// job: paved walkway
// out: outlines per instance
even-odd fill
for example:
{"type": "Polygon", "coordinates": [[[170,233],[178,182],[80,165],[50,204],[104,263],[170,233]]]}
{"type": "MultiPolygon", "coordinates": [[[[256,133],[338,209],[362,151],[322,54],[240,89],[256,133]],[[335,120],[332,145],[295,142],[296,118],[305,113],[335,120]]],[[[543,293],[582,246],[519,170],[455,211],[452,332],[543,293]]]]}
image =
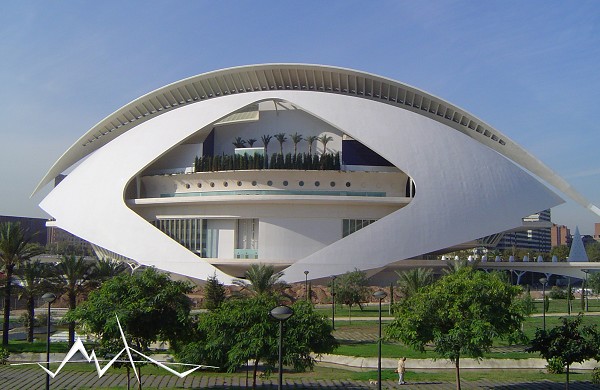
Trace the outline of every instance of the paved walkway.
{"type": "MultiPolygon", "coordinates": [[[[181,379],[173,375],[142,375],[142,381],[144,389],[170,388],[175,389],[201,389],[205,388],[220,389],[245,389],[245,377],[230,377],[225,374],[221,377],[205,376],[190,376],[181,379]]],[[[99,389],[121,386],[126,389],[126,381],[125,374],[107,374],[99,379],[95,370],[87,372],[62,372],[50,382],[52,390],[99,389]]],[[[24,367],[1,366],[0,371],[0,389],[21,390],[31,390],[44,389],[45,383],[45,374],[38,366],[24,367]]],[[[547,381],[521,383],[508,380],[502,383],[495,383],[488,381],[462,382],[462,388],[466,390],[480,390],[484,389],[503,390],[555,390],[564,389],[564,384],[547,381]]],[[[367,381],[298,379],[288,380],[284,379],[285,383],[284,387],[290,389],[376,389],[377,385],[367,381]]],[[[394,381],[385,381],[381,384],[383,389],[412,389],[451,390],[455,389],[455,384],[448,382],[416,382],[401,386],[397,385],[394,381]]],[[[259,387],[265,389],[277,389],[277,377],[275,373],[269,380],[259,381],[259,387]]],[[[593,385],[589,382],[573,382],[570,386],[571,390],[594,389],[593,385]]],[[[137,383],[134,377],[131,383],[132,389],[136,387],[137,383]]]]}

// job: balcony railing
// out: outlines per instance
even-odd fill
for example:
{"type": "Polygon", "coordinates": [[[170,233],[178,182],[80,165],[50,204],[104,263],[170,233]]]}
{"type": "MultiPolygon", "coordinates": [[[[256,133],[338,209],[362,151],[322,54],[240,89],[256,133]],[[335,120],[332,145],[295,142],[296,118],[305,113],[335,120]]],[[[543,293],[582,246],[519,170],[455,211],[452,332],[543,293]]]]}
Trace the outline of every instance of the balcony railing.
{"type": "Polygon", "coordinates": [[[234,255],[236,259],[257,259],[258,257],[258,250],[256,249],[235,249],[234,251],[234,255]]]}

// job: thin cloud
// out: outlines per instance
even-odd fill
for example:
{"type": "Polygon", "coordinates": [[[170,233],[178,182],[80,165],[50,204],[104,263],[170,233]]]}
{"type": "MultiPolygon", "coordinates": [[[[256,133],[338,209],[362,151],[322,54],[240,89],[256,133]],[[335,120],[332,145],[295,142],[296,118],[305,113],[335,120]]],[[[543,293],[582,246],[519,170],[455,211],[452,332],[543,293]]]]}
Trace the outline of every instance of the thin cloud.
{"type": "Polygon", "coordinates": [[[595,176],[600,175],[600,168],[595,168],[593,169],[581,171],[579,172],[568,176],[568,178],[581,178],[595,176]]]}

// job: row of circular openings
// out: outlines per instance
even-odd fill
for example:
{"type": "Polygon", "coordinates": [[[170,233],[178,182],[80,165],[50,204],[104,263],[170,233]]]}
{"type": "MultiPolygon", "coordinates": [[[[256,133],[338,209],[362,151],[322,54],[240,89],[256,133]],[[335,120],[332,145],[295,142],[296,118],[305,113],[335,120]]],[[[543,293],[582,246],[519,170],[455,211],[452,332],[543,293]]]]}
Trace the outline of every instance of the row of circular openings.
{"type": "MultiPolygon", "coordinates": [[[[283,186],[289,186],[289,181],[285,180],[282,182],[283,186]]],[[[266,182],[268,186],[272,186],[274,182],[270,180],[266,182]]],[[[314,181],[314,185],[318,187],[322,184],[318,181],[314,181]]],[[[243,182],[237,180],[237,186],[240,187],[243,185],[243,182]]],[[[302,181],[299,181],[299,186],[304,186],[306,182],[302,181]]],[[[190,189],[192,185],[188,184],[184,184],[186,189],[190,189]]],[[[224,181],[223,184],[224,187],[228,187],[229,183],[226,181],[224,181]]],[[[330,184],[331,187],[335,187],[336,183],[333,181],[331,181],[330,184]]],[[[257,186],[257,181],[251,181],[252,186],[257,186]]],[[[215,182],[209,182],[210,187],[215,187],[215,182]]],[[[346,182],[345,185],[347,187],[351,187],[351,182],[346,182]]],[[[198,183],[197,186],[198,188],[202,188],[202,183],[198,183]]]]}

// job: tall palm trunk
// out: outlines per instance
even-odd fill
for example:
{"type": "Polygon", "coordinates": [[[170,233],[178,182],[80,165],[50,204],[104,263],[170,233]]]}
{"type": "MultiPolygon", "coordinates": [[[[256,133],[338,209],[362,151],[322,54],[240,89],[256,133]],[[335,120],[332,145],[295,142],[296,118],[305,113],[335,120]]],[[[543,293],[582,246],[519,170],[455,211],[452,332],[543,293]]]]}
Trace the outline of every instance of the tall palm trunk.
{"type": "Polygon", "coordinates": [[[35,318],[35,301],[33,296],[29,296],[27,299],[28,324],[28,329],[27,342],[32,343],[33,341],[34,336],[35,318]]]}
{"type": "MultiPolygon", "coordinates": [[[[69,347],[73,346],[73,345],[75,341],[75,322],[73,322],[75,321],[69,322],[69,347]]],[[[69,300],[69,309],[72,310],[76,309],[76,301],[77,295],[73,292],[69,292],[68,296],[69,300]]]]}
{"type": "Polygon", "coordinates": [[[12,277],[13,273],[14,265],[7,265],[6,268],[6,285],[5,289],[4,310],[3,336],[3,346],[8,346],[9,340],[9,333],[10,311],[11,295],[12,281],[12,277]]]}

